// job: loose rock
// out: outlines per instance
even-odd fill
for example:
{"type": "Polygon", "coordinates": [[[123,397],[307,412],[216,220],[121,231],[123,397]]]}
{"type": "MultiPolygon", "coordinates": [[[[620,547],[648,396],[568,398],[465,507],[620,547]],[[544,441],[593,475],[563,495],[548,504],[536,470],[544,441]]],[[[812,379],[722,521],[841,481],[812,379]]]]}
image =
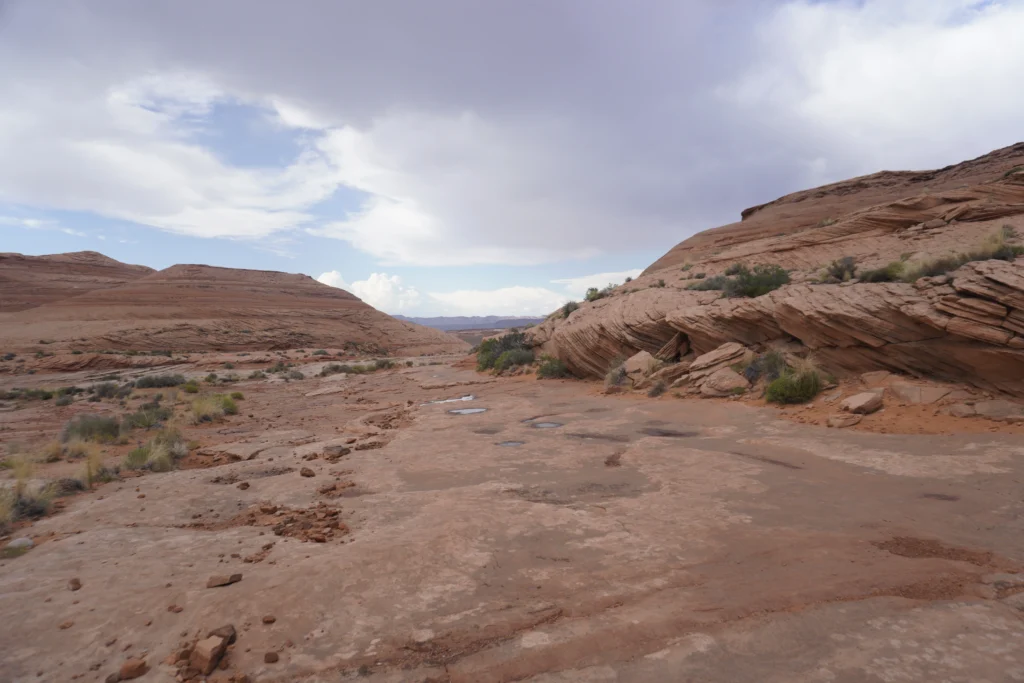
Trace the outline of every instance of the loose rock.
{"type": "Polygon", "coordinates": [[[300,468],[300,475],[303,477],[315,477],[315,472],[311,469],[307,467],[300,468]]]}
{"type": "Polygon", "coordinates": [[[264,656],[264,663],[275,663],[279,661],[279,657],[278,653],[274,652],[267,652],[264,656]]]}
{"type": "Polygon", "coordinates": [[[238,573],[237,574],[227,575],[214,575],[209,578],[207,584],[207,588],[224,586],[239,582],[242,578],[242,574],[238,573]]]}
{"type": "Polygon", "coordinates": [[[850,397],[846,399],[840,404],[840,408],[845,411],[856,414],[869,414],[874,412],[881,408],[883,404],[883,399],[881,393],[869,392],[865,392],[850,397]]]}
{"type": "Polygon", "coordinates": [[[830,428],[844,428],[851,427],[861,422],[863,416],[852,414],[839,414],[829,416],[827,420],[827,426],[830,428]]]}
{"type": "Polygon", "coordinates": [[[68,583],[68,589],[71,591],[78,591],[82,586],[80,579],[76,577],[71,579],[68,583]]]}
{"type": "Polygon", "coordinates": [[[198,641],[193,649],[189,662],[190,666],[198,669],[201,674],[206,675],[210,674],[216,667],[224,653],[227,646],[226,640],[219,636],[210,636],[208,638],[198,641]]]}
{"type": "Polygon", "coordinates": [[[119,673],[119,680],[129,680],[141,677],[149,670],[145,660],[141,659],[128,659],[121,665],[119,673]]]}

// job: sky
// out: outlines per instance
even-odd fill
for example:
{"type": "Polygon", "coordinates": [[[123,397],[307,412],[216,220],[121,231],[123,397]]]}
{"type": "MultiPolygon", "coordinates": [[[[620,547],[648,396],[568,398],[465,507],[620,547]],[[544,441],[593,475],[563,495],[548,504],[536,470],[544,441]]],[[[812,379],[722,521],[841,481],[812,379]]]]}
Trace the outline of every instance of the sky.
{"type": "Polygon", "coordinates": [[[217,0],[0,0],[0,250],[36,254],[91,250],[158,269],[185,262],[302,273],[350,291],[384,312],[411,315],[543,315],[594,286],[623,282],[695,232],[738,220],[741,210],[793,191],[879,170],[937,168],[1024,140],[1024,0],[430,0],[217,0]]]}

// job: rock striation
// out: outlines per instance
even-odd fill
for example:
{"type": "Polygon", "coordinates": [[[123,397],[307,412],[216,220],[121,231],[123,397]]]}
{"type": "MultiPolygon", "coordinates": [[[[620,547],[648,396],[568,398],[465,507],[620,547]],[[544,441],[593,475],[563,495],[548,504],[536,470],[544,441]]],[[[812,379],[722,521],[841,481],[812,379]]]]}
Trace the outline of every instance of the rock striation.
{"type": "MultiPolygon", "coordinates": [[[[822,282],[823,269],[832,261],[849,256],[864,270],[899,261],[912,265],[972,249],[996,233],[1010,245],[1021,245],[1024,234],[1024,143],[936,172],[913,174],[879,174],[787,197],[746,213],[744,221],[695,236],[676,247],[633,282],[614,289],[611,296],[582,305],[565,319],[555,315],[530,331],[534,344],[563,360],[576,375],[601,377],[613,361],[644,351],[662,360],[670,353],[687,362],[714,351],[737,354],[728,344],[756,350],[774,348],[799,356],[812,355],[821,365],[838,376],[883,370],[940,380],[961,382],[1010,394],[1024,395],[1024,259],[973,261],[945,274],[909,282],[822,282]],[[791,283],[757,298],[723,298],[720,291],[694,291],[686,287],[722,271],[730,264],[752,265],[778,262],[790,271],[791,283]],[[811,219],[819,222],[796,230],[798,222],[811,219]]],[[[697,361],[687,369],[691,376],[703,370],[697,361]]]]}

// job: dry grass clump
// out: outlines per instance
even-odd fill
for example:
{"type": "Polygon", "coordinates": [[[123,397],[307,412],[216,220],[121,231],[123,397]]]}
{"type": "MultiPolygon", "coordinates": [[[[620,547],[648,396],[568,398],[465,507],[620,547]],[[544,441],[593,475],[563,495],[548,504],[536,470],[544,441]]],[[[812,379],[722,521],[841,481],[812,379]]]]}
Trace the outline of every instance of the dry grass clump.
{"type": "Polygon", "coordinates": [[[225,415],[234,415],[238,413],[237,402],[230,396],[217,394],[198,397],[191,402],[191,420],[194,425],[222,420],[225,415]]]}
{"type": "Polygon", "coordinates": [[[609,369],[605,377],[605,388],[618,387],[622,385],[627,377],[627,373],[624,364],[626,360],[619,358],[613,360],[609,369]]]}
{"type": "Polygon", "coordinates": [[[127,454],[123,463],[124,467],[135,470],[146,469],[155,472],[166,472],[175,468],[178,461],[188,454],[188,445],[178,430],[169,428],[161,431],[146,444],[134,449],[127,454]]]}
{"type": "Polygon", "coordinates": [[[808,358],[796,362],[793,367],[788,368],[776,379],[767,386],[765,395],[767,402],[783,404],[795,404],[806,403],[814,399],[820,392],[824,384],[821,373],[813,359],[808,358]]]}

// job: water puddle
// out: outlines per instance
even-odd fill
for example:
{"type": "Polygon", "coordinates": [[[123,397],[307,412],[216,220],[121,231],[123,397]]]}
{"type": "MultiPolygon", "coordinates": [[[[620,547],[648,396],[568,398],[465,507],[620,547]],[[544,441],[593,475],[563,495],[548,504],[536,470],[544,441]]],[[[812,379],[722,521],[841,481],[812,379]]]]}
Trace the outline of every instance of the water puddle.
{"type": "Polygon", "coordinates": [[[558,428],[563,426],[563,423],[551,422],[536,422],[531,425],[535,428],[541,429],[558,428]]]}
{"type": "Polygon", "coordinates": [[[518,447],[526,444],[522,441],[505,441],[495,444],[502,447],[518,447]]]}
{"type": "Polygon", "coordinates": [[[476,399],[475,395],[469,394],[461,397],[449,399],[430,401],[426,403],[419,405],[423,406],[461,402],[468,401],[472,401],[476,399]]]}
{"type": "Polygon", "coordinates": [[[477,414],[482,413],[488,410],[485,408],[465,408],[461,409],[453,409],[446,412],[451,414],[462,415],[477,414]]]}

